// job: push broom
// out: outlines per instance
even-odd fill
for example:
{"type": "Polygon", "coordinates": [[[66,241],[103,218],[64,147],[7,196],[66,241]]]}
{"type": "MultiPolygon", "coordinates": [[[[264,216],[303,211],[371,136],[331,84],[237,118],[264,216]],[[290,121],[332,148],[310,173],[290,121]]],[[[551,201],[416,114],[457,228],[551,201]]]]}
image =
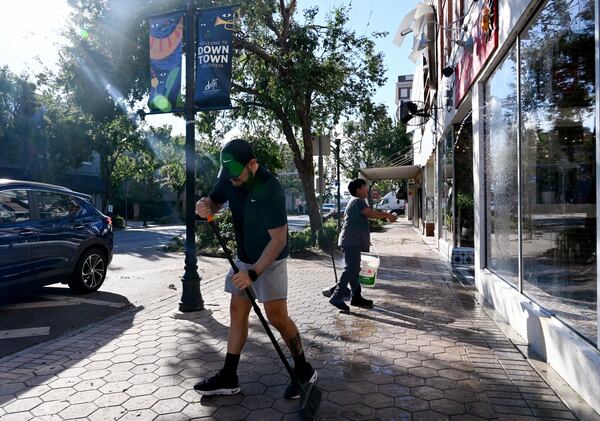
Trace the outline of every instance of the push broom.
{"type": "MultiPolygon", "coordinates": [[[[300,391],[301,402],[299,412],[302,419],[313,420],[320,404],[321,398],[321,392],[314,384],[309,382],[303,386],[297,375],[291,367],[272,332],[257,303],[253,293],[249,286],[245,291],[255,312],[264,328],[280,358],[289,374],[292,381],[296,384],[300,391]]],[[[234,272],[238,273],[239,269],[235,263],[220,233],[217,225],[214,219],[213,215],[208,215],[207,220],[226,256],[234,272]]]]}

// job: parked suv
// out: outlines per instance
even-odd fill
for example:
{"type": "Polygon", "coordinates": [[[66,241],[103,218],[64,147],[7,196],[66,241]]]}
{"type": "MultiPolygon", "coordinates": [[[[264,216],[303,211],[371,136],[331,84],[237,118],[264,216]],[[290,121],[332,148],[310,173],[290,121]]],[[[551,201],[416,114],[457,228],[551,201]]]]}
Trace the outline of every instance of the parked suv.
{"type": "Polygon", "coordinates": [[[112,259],[113,233],[111,218],[104,215],[91,204],[89,196],[63,187],[40,183],[0,179],[0,291],[9,289],[26,284],[46,285],[58,282],[65,283],[75,292],[86,293],[96,291],[104,281],[108,266],[112,259]]]}

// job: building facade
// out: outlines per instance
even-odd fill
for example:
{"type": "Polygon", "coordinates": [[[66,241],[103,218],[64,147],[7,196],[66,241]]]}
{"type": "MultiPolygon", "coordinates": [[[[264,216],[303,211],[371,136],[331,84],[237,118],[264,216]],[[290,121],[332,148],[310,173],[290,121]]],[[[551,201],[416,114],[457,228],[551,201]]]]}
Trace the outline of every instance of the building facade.
{"type": "Polygon", "coordinates": [[[421,210],[415,223],[435,235],[439,250],[450,259],[457,248],[473,249],[475,284],[482,297],[527,341],[529,348],[551,365],[558,374],[596,410],[600,413],[600,364],[598,310],[598,216],[596,200],[600,187],[597,175],[600,150],[597,139],[599,121],[599,0],[435,0],[419,2],[411,20],[398,30],[404,36],[412,32],[415,41],[411,58],[416,64],[411,97],[413,118],[406,123],[413,133],[414,164],[421,167],[419,182],[421,210]]]}
{"type": "Polygon", "coordinates": [[[395,101],[397,108],[403,102],[411,100],[412,87],[413,75],[411,74],[409,75],[399,75],[396,84],[396,97],[395,101]]]}

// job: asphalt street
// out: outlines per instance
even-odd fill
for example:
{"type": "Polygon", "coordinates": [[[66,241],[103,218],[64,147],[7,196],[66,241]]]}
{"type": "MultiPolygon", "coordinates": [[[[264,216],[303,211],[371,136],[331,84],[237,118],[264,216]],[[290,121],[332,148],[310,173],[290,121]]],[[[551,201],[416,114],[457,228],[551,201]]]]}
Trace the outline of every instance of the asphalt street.
{"type": "MultiPolygon", "coordinates": [[[[67,286],[62,284],[55,284],[35,290],[23,291],[7,296],[0,297],[0,357],[9,355],[34,345],[60,336],[65,333],[108,318],[126,309],[137,307],[141,308],[166,297],[181,294],[181,277],[184,271],[184,254],[175,252],[165,252],[163,248],[174,236],[183,234],[186,229],[182,226],[119,230],[115,232],[114,256],[105,281],[100,290],[92,294],[82,295],[73,294],[67,286]]],[[[210,278],[221,277],[228,270],[225,259],[198,256],[198,270],[203,282],[209,282],[210,278]]]]}

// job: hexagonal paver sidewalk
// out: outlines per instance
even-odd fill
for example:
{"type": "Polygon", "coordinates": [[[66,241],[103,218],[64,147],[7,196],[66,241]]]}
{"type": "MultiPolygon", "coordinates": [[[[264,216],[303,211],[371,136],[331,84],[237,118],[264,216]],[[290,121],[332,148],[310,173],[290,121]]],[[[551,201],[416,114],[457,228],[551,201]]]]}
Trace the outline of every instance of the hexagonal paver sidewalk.
{"type": "MultiPolygon", "coordinates": [[[[473,292],[449,281],[448,268],[407,223],[398,222],[385,232],[372,235],[382,260],[376,288],[364,288],[363,295],[376,301],[374,309],[354,309],[348,314],[338,312],[321,294],[321,289],[333,283],[334,274],[328,259],[308,261],[289,260],[289,312],[299,327],[307,356],[318,371],[322,400],[316,419],[441,420],[480,420],[577,419],[473,299],[473,292]]],[[[289,378],[255,316],[251,317],[249,339],[240,362],[239,373],[242,393],[232,396],[202,397],[193,391],[193,385],[201,378],[214,374],[222,365],[226,347],[228,324],[228,295],[222,291],[222,280],[202,284],[203,298],[211,314],[192,320],[173,319],[170,313],[177,308],[178,298],[170,298],[138,312],[128,312],[93,326],[0,360],[0,420],[178,420],[199,419],[236,420],[297,419],[297,402],[282,399],[289,378]]]]}

